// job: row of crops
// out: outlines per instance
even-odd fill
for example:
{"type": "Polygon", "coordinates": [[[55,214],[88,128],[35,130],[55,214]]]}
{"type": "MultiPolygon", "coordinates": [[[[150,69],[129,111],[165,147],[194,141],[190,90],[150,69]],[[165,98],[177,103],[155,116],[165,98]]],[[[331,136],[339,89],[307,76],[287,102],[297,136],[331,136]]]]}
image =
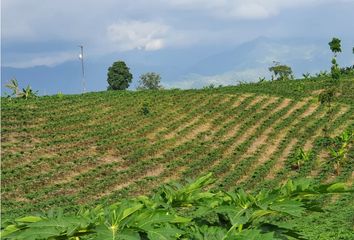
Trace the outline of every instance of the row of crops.
{"type": "MultiPolygon", "coordinates": [[[[163,183],[172,180],[182,181],[211,172],[217,180],[210,189],[229,189],[241,187],[251,190],[257,190],[279,186],[289,178],[311,177],[319,183],[342,181],[351,185],[353,160],[343,165],[340,174],[335,174],[327,149],[323,143],[322,129],[326,123],[325,108],[318,103],[315,92],[321,87],[320,83],[294,81],[294,88],[311,85],[308,95],[288,94],[288,87],[274,87],[277,93],[273,95],[257,85],[247,85],[236,88],[222,88],[211,90],[203,90],[143,92],[116,92],[92,93],[79,96],[54,96],[24,101],[4,99],[2,103],[2,178],[2,216],[16,216],[60,206],[69,211],[75,211],[78,205],[94,205],[105,202],[111,203],[124,197],[151,193],[163,183]],[[300,148],[310,157],[299,164],[297,158],[300,148]]],[[[329,132],[332,137],[353,126],[353,106],[348,99],[335,103],[334,116],[329,132]]]]}

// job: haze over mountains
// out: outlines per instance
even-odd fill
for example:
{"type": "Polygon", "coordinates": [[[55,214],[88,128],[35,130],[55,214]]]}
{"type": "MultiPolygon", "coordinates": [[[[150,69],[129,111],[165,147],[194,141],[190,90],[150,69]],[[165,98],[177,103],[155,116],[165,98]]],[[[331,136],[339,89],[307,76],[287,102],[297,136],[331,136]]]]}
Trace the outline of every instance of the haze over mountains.
{"type": "MultiPolygon", "coordinates": [[[[90,49],[86,49],[85,67],[88,90],[93,91],[105,90],[107,85],[106,79],[107,69],[115,60],[121,59],[127,62],[134,77],[133,82],[130,89],[135,89],[139,77],[143,72],[154,71],[161,74],[163,85],[169,88],[199,88],[210,84],[219,85],[233,85],[240,81],[257,81],[259,77],[269,77],[268,67],[275,61],[290,65],[293,69],[295,76],[299,77],[306,72],[315,73],[329,68],[330,64],[329,60],[331,56],[326,39],[307,40],[295,39],[289,39],[277,40],[264,37],[260,37],[232,48],[221,46],[208,47],[203,45],[198,48],[180,49],[164,49],[152,52],[140,50],[127,51],[119,54],[111,54],[99,57],[90,57],[90,49]]],[[[29,84],[41,94],[55,94],[60,91],[66,93],[80,93],[82,89],[80,62],[74,54],[71,60],[58,65],[51,66],[19,67],[2,67],[2,87],[11,77],[16,77],[22,86],[29,84]]],[[[348,66],[354,63],[350,42],[343,38],[343,52],[339,57],[340,65],[348,66]]]]}
{"type": "Polygon", "coordinates": [[[290,65],[298,78],[304,71],[313,73],[330,68],[330,53],[327,43],[335,36],[342,40],[343,52],[339,57],[339,62],[343,67],[354,63],[352,51],[354,44],[354,33],[352,29],[354,6],[354,0],[251,0],[247,1],[235,0],[212,0],[208,1],[194,0],[183,1],[139,0],[135,1],[117,0],[90,1],[84,0],[53,0],[49,1],[27,0],[3,0],[1,4],[2,51],[1,76],[2,87],[11,77],[16,77],[22,87],[29,84],[41,94],[54,94],[60,91],[64,93],[78,93],[82,91],[80,62],[78,58],[79,51],[78,44],[84,45],[85,67],[87,78],[88,91],[96,91],[105,90],[107,86],[106,77],[108,67],[116,60],[124,60],[130,68],[134,76],[130,89],[134,89],[141,74],[150,71],[159,72],[162,77],[162,84],[169,88],[198,88],[209,84],[222,85],[235,84],[239,81],[257,81],[259,77],[269,77],[268,67],[275,61],[290,65]]]}

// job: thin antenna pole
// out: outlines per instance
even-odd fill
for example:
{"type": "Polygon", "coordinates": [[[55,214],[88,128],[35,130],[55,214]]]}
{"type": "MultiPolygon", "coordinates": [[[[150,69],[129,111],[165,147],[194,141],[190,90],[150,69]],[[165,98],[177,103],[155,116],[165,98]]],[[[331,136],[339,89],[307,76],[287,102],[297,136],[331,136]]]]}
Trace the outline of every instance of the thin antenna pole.
{"type": "Polygon", "coordinates": [[[81,61],[82,71],[82,77],[83,93],[87,92],[86,91],[86,84],[85,79],[84,64],[84,60],[83,49],[83,45],[79,45],[81,52],[80,57],[79,57],[81,61]]]}

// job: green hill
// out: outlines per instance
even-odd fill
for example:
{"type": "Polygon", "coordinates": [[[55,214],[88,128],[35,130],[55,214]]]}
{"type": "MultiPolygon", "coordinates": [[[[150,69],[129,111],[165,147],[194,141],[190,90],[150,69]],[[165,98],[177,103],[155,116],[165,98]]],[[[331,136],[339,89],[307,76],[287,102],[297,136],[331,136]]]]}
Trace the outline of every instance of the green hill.
{"type": "MultiPolygon", "coordinates": [[[[2,121],[1,152],[2,158],[1,195],[2,214],[16,216],[60,206],[70,210],[76,209],[78,205],[92,205],[103,202],[112,202],[123,197],[150,193],[160,185],[171,180],[183,181],[188,178],[195,178],[211,171],[218,180],[213,187],[226,189],[242,187],[251,191],[277,186],[290,178],[310,177],[317,182],[330,182],[341,181],[353,185],[353,156],[352,145],[346,164],[342,166],[339,175],[335,173],[328,149],[324,145],[323,129],[328,120],[325,116],[326,108],[318,103],[318,96],[325,83],[325,79],[308,80],[278,81],[201,90],[170,90],[133,92],[125,91],[115,91],[92,93],[80,95],[42,97],[30,100],[14,99],[2,99],[1,112],[2,121]],[[298,164],[297,157],[300,148],[309,154],[309,160],[298,164]]],[[[334,105],[333,119],[330,123],[329,136],[334,137],[353,127],[354,99],[353,76],[343,80],[341,93],[334,105]]],[[[336,199],[338,206],[347,205],[352,198],[336,199]]]]}

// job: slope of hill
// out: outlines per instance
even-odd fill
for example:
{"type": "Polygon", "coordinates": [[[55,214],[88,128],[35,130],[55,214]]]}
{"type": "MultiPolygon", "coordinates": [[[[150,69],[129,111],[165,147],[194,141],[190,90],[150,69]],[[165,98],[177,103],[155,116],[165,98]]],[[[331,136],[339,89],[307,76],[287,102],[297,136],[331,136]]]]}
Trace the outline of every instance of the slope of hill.
{"type": "MultiPolygon", "coordinates": [[[[2,176],[2,215],[18,215],[60,206],[69,210],[76,208],[78,204],[91,205],[101,202],[110,202],[129,195],[147,194],[164,182],[172,180],[185,181],[211,171],[218,180],[213,187],[222,188],[244,187],[253,190],[276,186],[290,178],[309,177],[319,182],[344,181],[351,185],[353,181],[353,150],[349,154],[350,161],[342,168],[339,176],[335,175],[328,151],[322,144],[326,109],[318,103],[317,96],[323,87],[324,79],[270,82],[202,90],[176,90],[129,92],[104,92],[75,95],[43,97],[31,100],[2,99],[1,111],[2,121],[2,176]],[[302,163],[300,168],[294,168],[296,152],[301,148],[306,152],[311,151],[310,160],[302,163]]],[[[328,131],[332,137],[353,126],[354,104],[353,78],[348,78],[343,82],[341,99],[334,104],[334,117],[328,131]]]]}

